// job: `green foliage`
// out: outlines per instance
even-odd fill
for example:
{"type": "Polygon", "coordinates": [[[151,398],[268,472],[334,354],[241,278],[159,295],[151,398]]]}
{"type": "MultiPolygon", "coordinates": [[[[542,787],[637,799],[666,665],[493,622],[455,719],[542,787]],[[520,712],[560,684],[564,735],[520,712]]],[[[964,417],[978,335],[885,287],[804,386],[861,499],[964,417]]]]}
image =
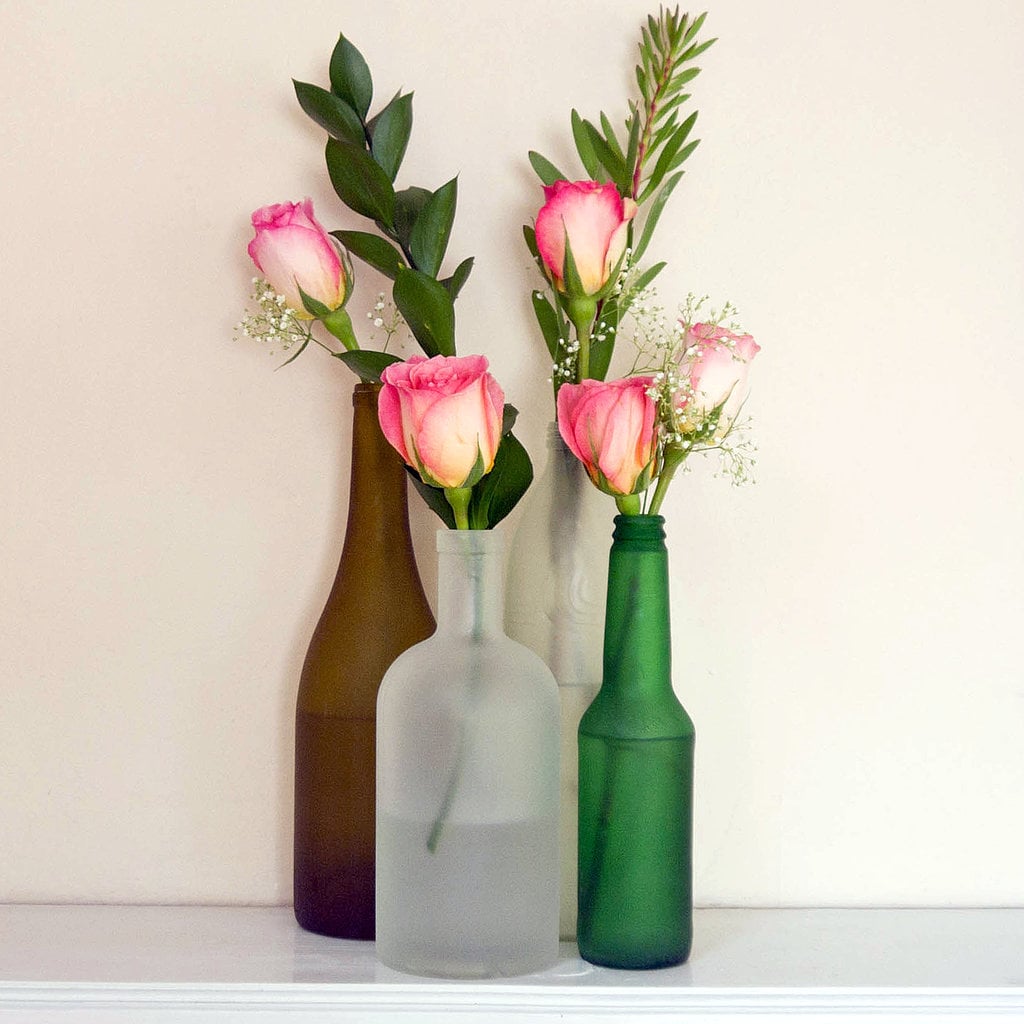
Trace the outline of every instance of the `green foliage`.
{"type": "MultiPolygon", "coordinates": [[[[330,90],[308,83],[294,82],[296,96],[304,112],[330,135],[324,154],[332,185],[341,202],[355,213],[371,221],[378,232],[347,230],[331,232],[351,253],[394,282],[393,300],[425,354],[455,354],[454,302],[471,273],[473,258],[464,259],[450,276],[440,279],[456,212],[457,184],[454,178],[435,191],[415,185],[396,190],[395,183],[411,137],[413,123],[412,94],[397,93],[371,118],[369,114],[374,93],[372,75],[362,54],[341,34],[329,61],[330,90]]],[[[356,360],[344,360],[356,369],[356,360]]]]}
{"type": "MultiPolygon", "coordinates": [[[[556,293],[557,304],[536,293],[533,298],[533,310],[555,365],[554,390],[566,379],[578,379],[582,370],[593,379],[604,379],[611,361],[618,324],[635,297],[664,267],[662,262],[634,277],[635,270],[648,248],[664,208],[683,176],[681,168],[700,142],[690,138],[697,119],[697,111],[681,116],[690,95],[683,88],[701,72],[694,63],[716,40],[697,40],[707,15],[680,14],[678,6],[673,9],[660,8],[657,16],[650,14],[640,30],[639,61],[635,69],[638,97],[630,100],[622,131],[604,111],[592,122],[573,109],[570,118],[573,141],[581,164],[590,180],[612,183],[623,198],[635,201],[640,211],[629,227],[631,289],[621,294],[611,288],[600,293],[591,326],[595,328],[590,339],[570,311],[581,349],[579,360],[561,346],[567,327],[562,318],[563,309],[568,312],[568,297],[556,293]]],[[[529,152],[529,162],[545,186],[559,179],[572,180],[540,153],[529,152]]],[[[563,279],[569,294],[578,282],[572,252],[567,244],[563,279]]],[[[528,249],[544,273],[533,227],[525,226],[524,235],[528,249]]]]}
{"type": "Polygon", "coordinates": [[[393,363],[401,361],[400,357],[387,353],[368,349],[359,349],[333,354],[365,382],[379,382],[381,374],[385,368],[393,363]]]}
{"type": "Polygon", "coordinates": [[[394,281],[393,296],[395,304],[427,356],[443,355],[450,356],[455,355],[455,320],[454,303],[448,291],[442,284],[421,271],[407,268],[399,270],[394,281]]]}

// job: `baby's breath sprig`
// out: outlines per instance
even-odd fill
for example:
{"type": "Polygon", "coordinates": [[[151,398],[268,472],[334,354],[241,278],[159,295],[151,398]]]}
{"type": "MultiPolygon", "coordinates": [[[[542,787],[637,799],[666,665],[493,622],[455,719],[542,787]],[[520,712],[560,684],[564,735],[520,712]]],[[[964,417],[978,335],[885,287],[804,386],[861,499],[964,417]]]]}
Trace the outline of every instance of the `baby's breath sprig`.
{"type": "Polygon", "coordinates": [[[311,341],[335,355],[334,350],[319,340],[312,332],[312,324],[316,321],[300,319],[287,304],[285,296],[276,293],[266,280],[253,276],[250,297],[257,307],[255,311],[247,311],[240,322],[236,325],[234,339],[247,338],[270,346],[270,354],[275,355],[278,351],[286,353],[299,346],[281,366],[287,365],[299,356],[311,341]]]}
{"type": "MultiPolygon", "coordinates": [[[[737,415],[723,416],[728,396],[712,409],[704,409],[690,373],[702,356],[702,339],[723,327],[728,334],[740,334],[736,307],[727,301],[720,309],[706,309],[708,297],[688,294],[675,319],[669,320],[654,288],[649,285],[635,295],[629,311],[629,336],[637,352],[629,375],[648,375],[653,380],[647,393],[655,405],[658,440],[657,481],[647,512],[657,515],[671,481],[677,471],[689,472],[686,462],[693,454],[719,453],[719,467],[714,475],[728,477],[735,486],[751,482],[756,450],[747,433],[750,419],[740,420],[737,415]],[[700,336],[695,340],[692,329],[700,323],[700,336]]],[[[726,350],[735,350],[735,341],[729,336],[715,339],[714,345],[726,350]]],[[[732,357],[741,362],[739,354],[732,357]]]]}
{"type": "Polygon", "coordinates": [[[398,334],[396,345],[401,344],[405,339],[404,335],[408,332],[408,327],[401,313],[393,301],[388,299],[384,292],[379,292],[375,304],[365,315],[371,326],[370,340],[376,343],[379,338],[378,332],[383,332],[384,340],[379,350],[386,353],[398,334]]]}

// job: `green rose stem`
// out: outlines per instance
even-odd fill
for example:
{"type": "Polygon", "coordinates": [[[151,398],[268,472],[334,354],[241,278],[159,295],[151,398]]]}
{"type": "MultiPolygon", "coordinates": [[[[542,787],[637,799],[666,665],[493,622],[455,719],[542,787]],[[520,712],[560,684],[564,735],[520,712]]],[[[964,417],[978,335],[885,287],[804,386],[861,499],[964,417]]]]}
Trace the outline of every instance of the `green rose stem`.
{"type": "Polygon", "coordinates": [[[579,345],[577,383],[589,377],[589,368],[590,346],[592,328],[596,317],[597,305],[596,301],[589,296],[567,298],[566,309],[569,317],[575,329],[579,345]]]}
{"type": "Polygon", "coordinates": [[[470,528],[468,512],[472,492],[472,488],[458,487],[444,489],[444,493],[453,511],[457,529],[465,530],[470,528]]]}
{"type": "Polygon", "coordinates": [[[327,330],[337,339],[342,342],[346,350],[352,351],[360,348],[355,335],[351,319],[346,310],[339,307],[320,318],[327,330]]]}
{"type": "Polygon", "coordinates": [[[675,473],[686,457],[688,452],[679,445],[674,444],[666,446],[663,457],[663,462],[649,510],[649,515],[658,515],[669,485],[675,473]]]}
{"type": "MultiPolygon", "coordinates": [[[[455,760],[438,813],[432,825],[427,841],[427,849],[432,854],[436,853],[442,833],[451,809],[466,753],[467,739],[466,722],[463,718],[460,728],[455,760]]],[[[470,675],[471,680],[479,679],[481,673],[480,658],[483,630],[483,586],[480,560],[467,555],[470,560],[470,574],[473,597],[473,616],[470,634],[472,643],[471,647],[475,664],[470,675]]],[[[450,492],[455,492],[456,496],[464,496],[464,505],[468,507],[470,488],[452,488],[445,491],[456,515],[457,522],[460,514],[450,492]]],[[[468,522],[464,508],[461,516],[468,522]]]]}

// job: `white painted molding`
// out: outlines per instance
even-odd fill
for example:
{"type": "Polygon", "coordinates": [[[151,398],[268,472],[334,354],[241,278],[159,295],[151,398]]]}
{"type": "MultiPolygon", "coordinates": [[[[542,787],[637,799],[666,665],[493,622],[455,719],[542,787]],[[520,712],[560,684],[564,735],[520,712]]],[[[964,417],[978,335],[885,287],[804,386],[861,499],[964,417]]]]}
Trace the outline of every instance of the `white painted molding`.
{"type": "Polygon", "coordinates": [[[686,1020],[692,1024],[771,1021],[797,1015],[804,1021],[836,1022],[853,1020],[966,1022],[1024,1019],[1024,910],[703,910],[696,913],[694,954],[686,966],[653,972],[614,972],[583,963],[573,945],[563,945],[560,963],[544,973],[494,982],[455,982],[409,977],[377,963],[372,944],[327,939],[301,931],[287,908],[0,906],[0,1023],[128,1024],[298,1024],[383,1024],[394,1021],[422,1024],[477,1024],[505,1020],[540,1024],[581,1021],[616,1022],[686,1020]]]}

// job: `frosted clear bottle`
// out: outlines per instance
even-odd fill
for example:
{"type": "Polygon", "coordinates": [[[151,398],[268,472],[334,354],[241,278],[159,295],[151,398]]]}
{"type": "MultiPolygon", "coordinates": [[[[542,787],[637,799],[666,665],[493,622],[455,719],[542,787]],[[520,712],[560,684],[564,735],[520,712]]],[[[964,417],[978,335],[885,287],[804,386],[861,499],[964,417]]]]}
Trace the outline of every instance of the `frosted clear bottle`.
{"type": "Polygon", "coordinates": [[[552,966],[558,955],[558,898],[559,724],[558,691],[551,673],[536,654],[505,636],[503,629],[503,536],[493,531],[438,531],[438,601],[436,634],[400,655],[385,675],[378,697],[377,753],[376,954],[384,964],[409,973],[432,976],[475,978],[525,974],[552,966]]]}
{"type": "Polygon", "coordinates": [[[604,617],[608,575],[609,525],[615,512],[613,500],[592,485],[581,462],[566,447],[555,424],[548,425],[548,465],[524,498],[524,513],[513,540],[509,562],[505,621],[508,634],[538,654],[553,672],[559,689],[561,715],[560,936],[568,941],[576,938],[577,912],[577,831],[578,777],[577,734],[580,718],[597,693],[601,682],[604,617]]]}

